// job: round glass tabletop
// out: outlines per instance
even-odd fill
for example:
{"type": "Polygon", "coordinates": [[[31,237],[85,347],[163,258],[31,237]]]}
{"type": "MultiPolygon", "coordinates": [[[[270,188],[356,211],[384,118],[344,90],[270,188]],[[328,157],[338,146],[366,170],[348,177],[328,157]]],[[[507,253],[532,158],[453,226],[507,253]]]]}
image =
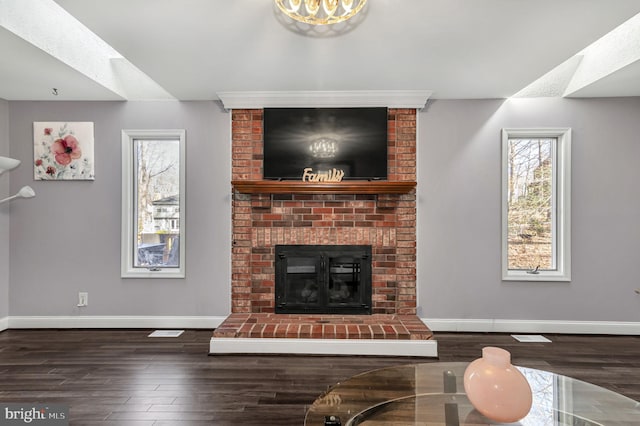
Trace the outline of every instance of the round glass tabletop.
{"type": "MultiPolygon", "coordinates": [[[[463,375],[468,363],[424,363],[386,368],[363,373],[337,384],[313,403],[306,415],[305,426],[346,426],[367,425],[405,426],[416,425],[472,426],[497,424],[476,412],[464,393],[463,375]]],[[[518,367],[528,380],[533,392],[533,405],[528,415],[515,425],[530,426],[630,426],[640,424],[640,403],[617,393],[583,381],[541,370],[518,367]]]]}

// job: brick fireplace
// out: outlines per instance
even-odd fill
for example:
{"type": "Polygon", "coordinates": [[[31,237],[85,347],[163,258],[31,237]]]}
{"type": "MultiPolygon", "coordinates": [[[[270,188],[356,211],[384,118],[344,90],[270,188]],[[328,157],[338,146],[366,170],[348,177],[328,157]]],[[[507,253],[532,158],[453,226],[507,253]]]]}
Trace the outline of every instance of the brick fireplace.
{"type": "MultiPolygon", "coordinates": [[[[416,112],[429,96],[427,92],[389,92],[353,93],[328,92],[312,95],[332,103],[344,98],[347,106],[355,95],[369,105],[372,98],[379,104],[380,99],[398,95],[413,106],[389,107],[387,119],[387,180],[328,182],[274,181],[263,180],[263,109],[237,105],[254,102],[253,94],[224,94],[231,106],[223,99],[223,104],[231,110],[232,144],[232,247],[231,314],[214,332],[209,353],[284,353],[437,356],[437,344],[431,332],[416,314],[416,112]],[[276,246],[366,246],[370,253],[371,305],[366,314],[276,313],[276,246]]],[[[297,105],[308,100],[309,93],[288,95],[297,105]]],[[[280,93],[267,92],[280,107],[283,100],[280,93]]]]}
{"type": "MultiPolygon", "coordinates": [[[[274,293],[275,283],[274,258],[276,245],[370,245],[372,249],[372,314],[416,315],[416,202],[415,189],[404,193],[370,193],[366,185],[376,186],[376,182],[365,182],[362,193],[356,189],[349,193],[296,193],[295,189],[282,193],[258,192],[246,193],[235,187],[232,204],[232,274],[231,293],[232,313],[275,313],[274,293]]],[[[263,155],[262,122],[263,114],[261,109],[237,109],[232,111],[232,181],[237,182],[262,180],[263,155]]],[[[416,109],[388,109],[388,182],[416,182],[416,109]]]]}

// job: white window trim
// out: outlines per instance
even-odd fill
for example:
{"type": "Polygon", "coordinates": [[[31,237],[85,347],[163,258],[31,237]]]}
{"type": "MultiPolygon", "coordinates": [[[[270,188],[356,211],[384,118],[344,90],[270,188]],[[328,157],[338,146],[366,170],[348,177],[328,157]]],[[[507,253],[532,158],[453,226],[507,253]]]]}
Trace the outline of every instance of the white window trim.
{"type": "Polygon", "coordinates": [[[571,132],[570,128],[510,129],[506,128],[502,130],[502,266],[502,281],[571,281],[571,132]],[[508,174],[507,170],[508,154],[508,139],[513,138],[545,138],[557,138],[555,183],[556,195],[556,229],[554,233],[556,254],[556,263],[557,269],[552,271],[541,271],[535,274],[525,271],[508,270],[508,246],[507,242],[508,232],[507,216],[508,206],[508,174]]]}
{"type": "Polygon", "coordinates": [[[186,140],[185,129],[170,129],[166,130],[122,130],[122,178],[121,247],[121,278],[185,278],[186,216],[186,170],[185,166],[186,140]],[[134,164],[134,142],[138,139],[179,139],[180,169],[179,198],[180,218],[180,264],[179,268],[160,268],[156,270],[151,270],[144,268],[135,268],[133,263],[134,237],[135,239],[134,213],[137,208],[134,201],[135,197],[135,184],[133,180],[135,175],[133,168],[134,164]]]}

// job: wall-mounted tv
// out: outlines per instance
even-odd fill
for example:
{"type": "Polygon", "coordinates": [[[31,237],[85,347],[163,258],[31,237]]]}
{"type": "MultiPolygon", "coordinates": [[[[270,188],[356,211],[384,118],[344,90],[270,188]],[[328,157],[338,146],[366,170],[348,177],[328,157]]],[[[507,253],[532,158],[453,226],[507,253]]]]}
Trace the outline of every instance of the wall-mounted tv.
{"type": "Polygon", "coordinates": [[[301,180],[305,168],[311,168],[315,174],[337,169],[344,172],[343,180],[387,180],[387,108],[381,107],[372,108],[264,108],[264,179],[301,180]]]}

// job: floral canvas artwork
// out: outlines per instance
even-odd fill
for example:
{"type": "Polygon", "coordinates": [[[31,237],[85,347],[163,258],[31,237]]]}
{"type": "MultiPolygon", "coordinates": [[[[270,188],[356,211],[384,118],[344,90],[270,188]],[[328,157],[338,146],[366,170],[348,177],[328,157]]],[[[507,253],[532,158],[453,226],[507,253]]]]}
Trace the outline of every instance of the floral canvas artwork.
{"type": "Polygon", "coordinates": [[[34,122],[34,180],[94,180],[94,122],[34,122]]]}

